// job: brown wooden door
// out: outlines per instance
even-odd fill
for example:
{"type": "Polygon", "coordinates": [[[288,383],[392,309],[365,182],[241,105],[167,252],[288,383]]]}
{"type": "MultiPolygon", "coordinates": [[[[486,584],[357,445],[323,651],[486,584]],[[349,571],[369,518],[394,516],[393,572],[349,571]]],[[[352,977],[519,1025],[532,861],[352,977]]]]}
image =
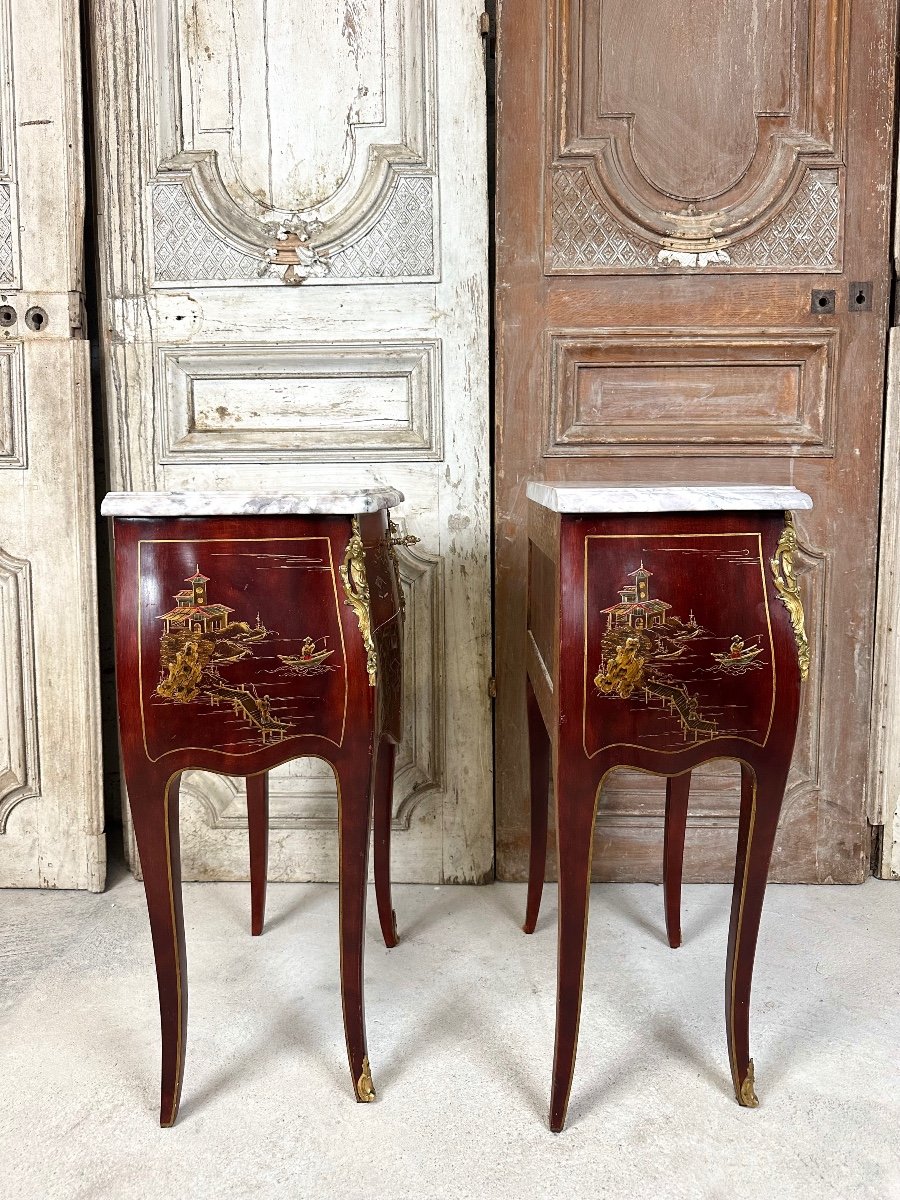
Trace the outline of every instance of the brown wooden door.
{"type": "MultiPolygon", "coordinates": [[[[527,846],[524,676],[525,486],[528,479],[793,483],[814,496],[816,511],[798,515],[799,573],[806,598],[812,665],[771,877],[784,880],[858,881],[867,873],[869,846],[864,804],[870,688],[881,420],[889,282],[888,244],[896,8],[894,0],[701,0],[687,6],[637,0],[506,0],[499,18],[497,304],[497,699],[498,871],[501,878],[524,878],[527,846]]],[[[649,776],[618,774],[605,789],[599,806],[594,863],[599,878],[657,879],[661,872],[663,783],[649,776]]],[[[738,796],[737,765],[719,763],[698,774],[692,791],[685,878],[726,880],[733,872],[738,796]]]]}

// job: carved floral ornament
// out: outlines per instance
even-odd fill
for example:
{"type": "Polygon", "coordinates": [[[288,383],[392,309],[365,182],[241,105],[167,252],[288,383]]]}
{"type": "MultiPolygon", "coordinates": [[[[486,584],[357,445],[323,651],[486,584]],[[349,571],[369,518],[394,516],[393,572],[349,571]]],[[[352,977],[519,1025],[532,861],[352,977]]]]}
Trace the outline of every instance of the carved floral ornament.
{"type": "Polygon", "coordinates": [[[372,634],[370,592],[367,576],[365,552],[358,519],[355,515],[352,519],[351,536],[347,546],[343,562],[339,570],[345,594],[345,602],[353,611],[356,616],[367,657],[367,669],[370,687],[375,687],[377,680],[378,658],[372,634]]]}
{"type": "Polygon", "coordinates": [[[808,678],[810,664],[810,650],[805,627],[805,620],[800,587],[794,572],[794,556],[798,548],[797,536],[792,514],[785,513],[786,526],[779,540],[771,566],[776,589],[782,602],[786,607],[797,644],[800,675],[803,680],[808,678]]]}

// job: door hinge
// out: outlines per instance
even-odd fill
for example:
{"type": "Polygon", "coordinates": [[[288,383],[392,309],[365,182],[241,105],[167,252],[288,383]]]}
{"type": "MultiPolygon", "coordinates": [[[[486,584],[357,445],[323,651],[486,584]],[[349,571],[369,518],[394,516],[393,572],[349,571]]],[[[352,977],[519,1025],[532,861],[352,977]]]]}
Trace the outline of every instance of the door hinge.
{"type": "Polygon", "coordinates": [[[70,292],[69,297],[69,325],[73,334],[80,333],[82,337],[86,337],[86,320],[84,298],[80,292],[70,292]]]}
{"type": "Polygon", "coordinates": [[[891,305],[891,310],[889,316],[889,324],[892,326],[900,325],[900,278],[895,278],[893,282],[891,305]]]}
{"type": "Polygon", "coordinates": [[[479,31],[482,36],[487,37],[492,34],[492,22],[490,13],[486,11],[482,11],[479,15],[479,31]]]}
{"type": "Polygon", "coordinates": [[[497,686],[496,677],[491,676],[488,681],[488,694],[491,699],[496,699],[497,695],[497,686]]]}

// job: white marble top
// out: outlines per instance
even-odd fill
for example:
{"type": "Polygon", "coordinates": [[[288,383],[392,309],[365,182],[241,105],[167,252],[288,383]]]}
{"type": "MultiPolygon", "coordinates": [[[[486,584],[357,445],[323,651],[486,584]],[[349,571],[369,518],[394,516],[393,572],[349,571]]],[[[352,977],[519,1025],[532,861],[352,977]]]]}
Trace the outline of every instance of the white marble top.
{"type": "Polygon", "coordinates": [[[403,493],[391,487],[377,487],[345,490],[319,488],[277,493],[229,492],[109,492],[101,503],[101,514],[105,516],[132,517],[186,517],[240,515],[341,515],[370,513],[395,507],[405,499],[403,493]]]}
{"type": "Polygon", "coordinates": [[[809,510],[814,507],[810,496],[792,486],[750,485],[626,485],[619,483],[544,483],[531,481],[527,483],[526,497],[540,505],[557,513],[624,513],[741,510],[809,510]]]}

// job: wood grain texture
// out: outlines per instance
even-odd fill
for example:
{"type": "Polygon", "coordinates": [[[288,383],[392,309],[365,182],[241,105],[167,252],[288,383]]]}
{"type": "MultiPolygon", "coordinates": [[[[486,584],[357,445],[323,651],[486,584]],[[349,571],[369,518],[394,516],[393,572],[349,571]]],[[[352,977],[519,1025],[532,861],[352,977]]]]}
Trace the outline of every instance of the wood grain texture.
{"type": "Polygon", "coordinates": [[[834,333],[771,333],[764,330],[597,330],[578,336],[549,333],[549,412],[544,455],[550,457],[621,455],[671,455],[675,446],[681,454],[716,455],[725,444],[733,452],[760,455],[793,453],[832,455],[834,333]],[[741,426],[734,424],[737,411],[744,417],[741,426]]]}
{"type": "MultiPolygon", "coordinates": [[[[398,552],[408,605],[407,709],[391,810],[395,877],[423,881],[480,881],[490,877],[493,859],[490,724],[490,541],[487,376],[487,232],[484,71],[478,0],[317,1],[289,18],[285,6],[240,6],[218,2],[91,0],[98,145],[103,350],[112,482],[116,489],[290,489],[298,483],[395,484],[407,495],[399,523],[422,542],[398,552]]],[[[338,861],[337,798],[331,773],[300,763],[274,771],[270,780],[270,875],[279,879],[335,879],[338,861]]],[[[242,787],[193,772],[181,782],[185,878],[247,878],[246,819],[242,787]]]]}
{"type": "MultiPolygon", "coordinates": [[[[758,34],[776,47],[759,62],[790,63],[784,117],[765,113],[755,91],[755,72],[735,77],[734,114],[715,111],[712,99],[722,81],[703,82],[723,65],[694,52],[694,15],[675,40],[684,52],[666,54],[650,73],[667,95],[681,95],[675,71],[696,83],[690,110],[706,104],[705,126],[690,121],[656,161],[646,158],[674,119],[640,95],[629,100],[654,130],[643,139],[643,175],[628,164],[627,114],[612,112],[599,84],[616,45],[618,62],[647,61],[649,7],[530,0],[501,6],[498,96],[496,511],[497,711],[497,852],[500,877],[524,879],[528,846],[525,689],[525,482],[531,479],[617,482],[792,483],[814,496],[815,512],[798,516],[798,570],[809,599],[813,660],[772,868],[772,879],[859,882],[868,872],[869,832],[865,813],[885,332],[889,289],[888,231],[895,5],[887,0],[862,0],[848,23],[845,4],[793,5],[793,19],[758,34]],[[627,343],[628,368],[666,391],[663,401],[629,395],[629,422],[602,423],[602,408],[584,425],[554,418],[591,399],[590,381],[575,391],[576,372],[556,373],[549,347],[557,334],[614,361],[627,343]],[[828,361],[812,353],[814,385],[794,436],[775,414],[761,433],[760,406],[772,391],[772,373],[752,344],[761,329],[772,343],[830,347],[828,361]],[[749,137],[749,112],[761,138],[731,147],[722,162],[750,162],[740,179],[721,194],[707,167],[697,167],[689,198],[678,197],[676,152],[708,164],[712,136],[749,137]],[[571,170],[588,177],[588,191],[568,201],[568,227],[595,248],[578,259],[576,239],[561,257],[553,254],[553,176],[571,170]],[[735,384],[732,418],[721,408],[711,422],[678,381],[699,357],[721,386],[735,384]],[[801,176],[830,171],[835,207],[813,238],[797,212],[806,201],[801,176]],[[847,309],[849,281],[870,278],[875,302],[868,313],[847,309]],[[836,313],[822,316],[809,311],[812,288],[835,288],[836,313]],[[632,251],[608,230],[609,216],[641,244],[632,251]],[[810,156],[793,136],[803,127],[818,148],[810,156]],[[606,135],[619,139],[620,154],[603,150],[606,135]],[[799,40],[792,49],[783,41],[790,27],[799,40]],[[592,91],[580,70],[597,76],[592,91]],[[829,245],[821,261],[811,251],[829,245]]],[[[595,877],[659,880],[665,789],[626,778],[610,787],[596,829],[595,877]]],[[[732,774],[716,766],[694,775],[684,879],[729,880],[739,813],[732,774]]],[[[747,0],[734,19],[750,20],[759,7],[747,0]]],[[[704,8],[714,27],[702,33],[707,40],[726,28],[704,8]]],[[[724,62],[745,52],[731,44],[724,62]]]]}
{"type": "Polygon", "coordinates": [[[550,7],[548,93],[554,160],[546,179],[548,264],[552,271],[651,271],[661,266],[773,271],[839,268],[843,243],[840,221],[850,5],[844,0],[812,6],[787,0],[745,0],[726,9],[704,0],[683,20],[680,14],[655,12],[652,23],[633,5],[585,0],[555,0],[550,7]]]}
{"type": "Polygon", "coordinates": [[[0,886],[103,889],[105,876],[100,738],[96,580],[88,348],[81,322],[84,198],[78,5],[68,0],[50,0],[38,19],[20,4],[0,4],[0,304],[12,310],[11,322],[0,329],[0,626],[5,641],[0,656],[0,710],[10,733],[0,745],[0,886]],[[45,314],[38,329],[25,320],[33,308],[45,314]]]}

